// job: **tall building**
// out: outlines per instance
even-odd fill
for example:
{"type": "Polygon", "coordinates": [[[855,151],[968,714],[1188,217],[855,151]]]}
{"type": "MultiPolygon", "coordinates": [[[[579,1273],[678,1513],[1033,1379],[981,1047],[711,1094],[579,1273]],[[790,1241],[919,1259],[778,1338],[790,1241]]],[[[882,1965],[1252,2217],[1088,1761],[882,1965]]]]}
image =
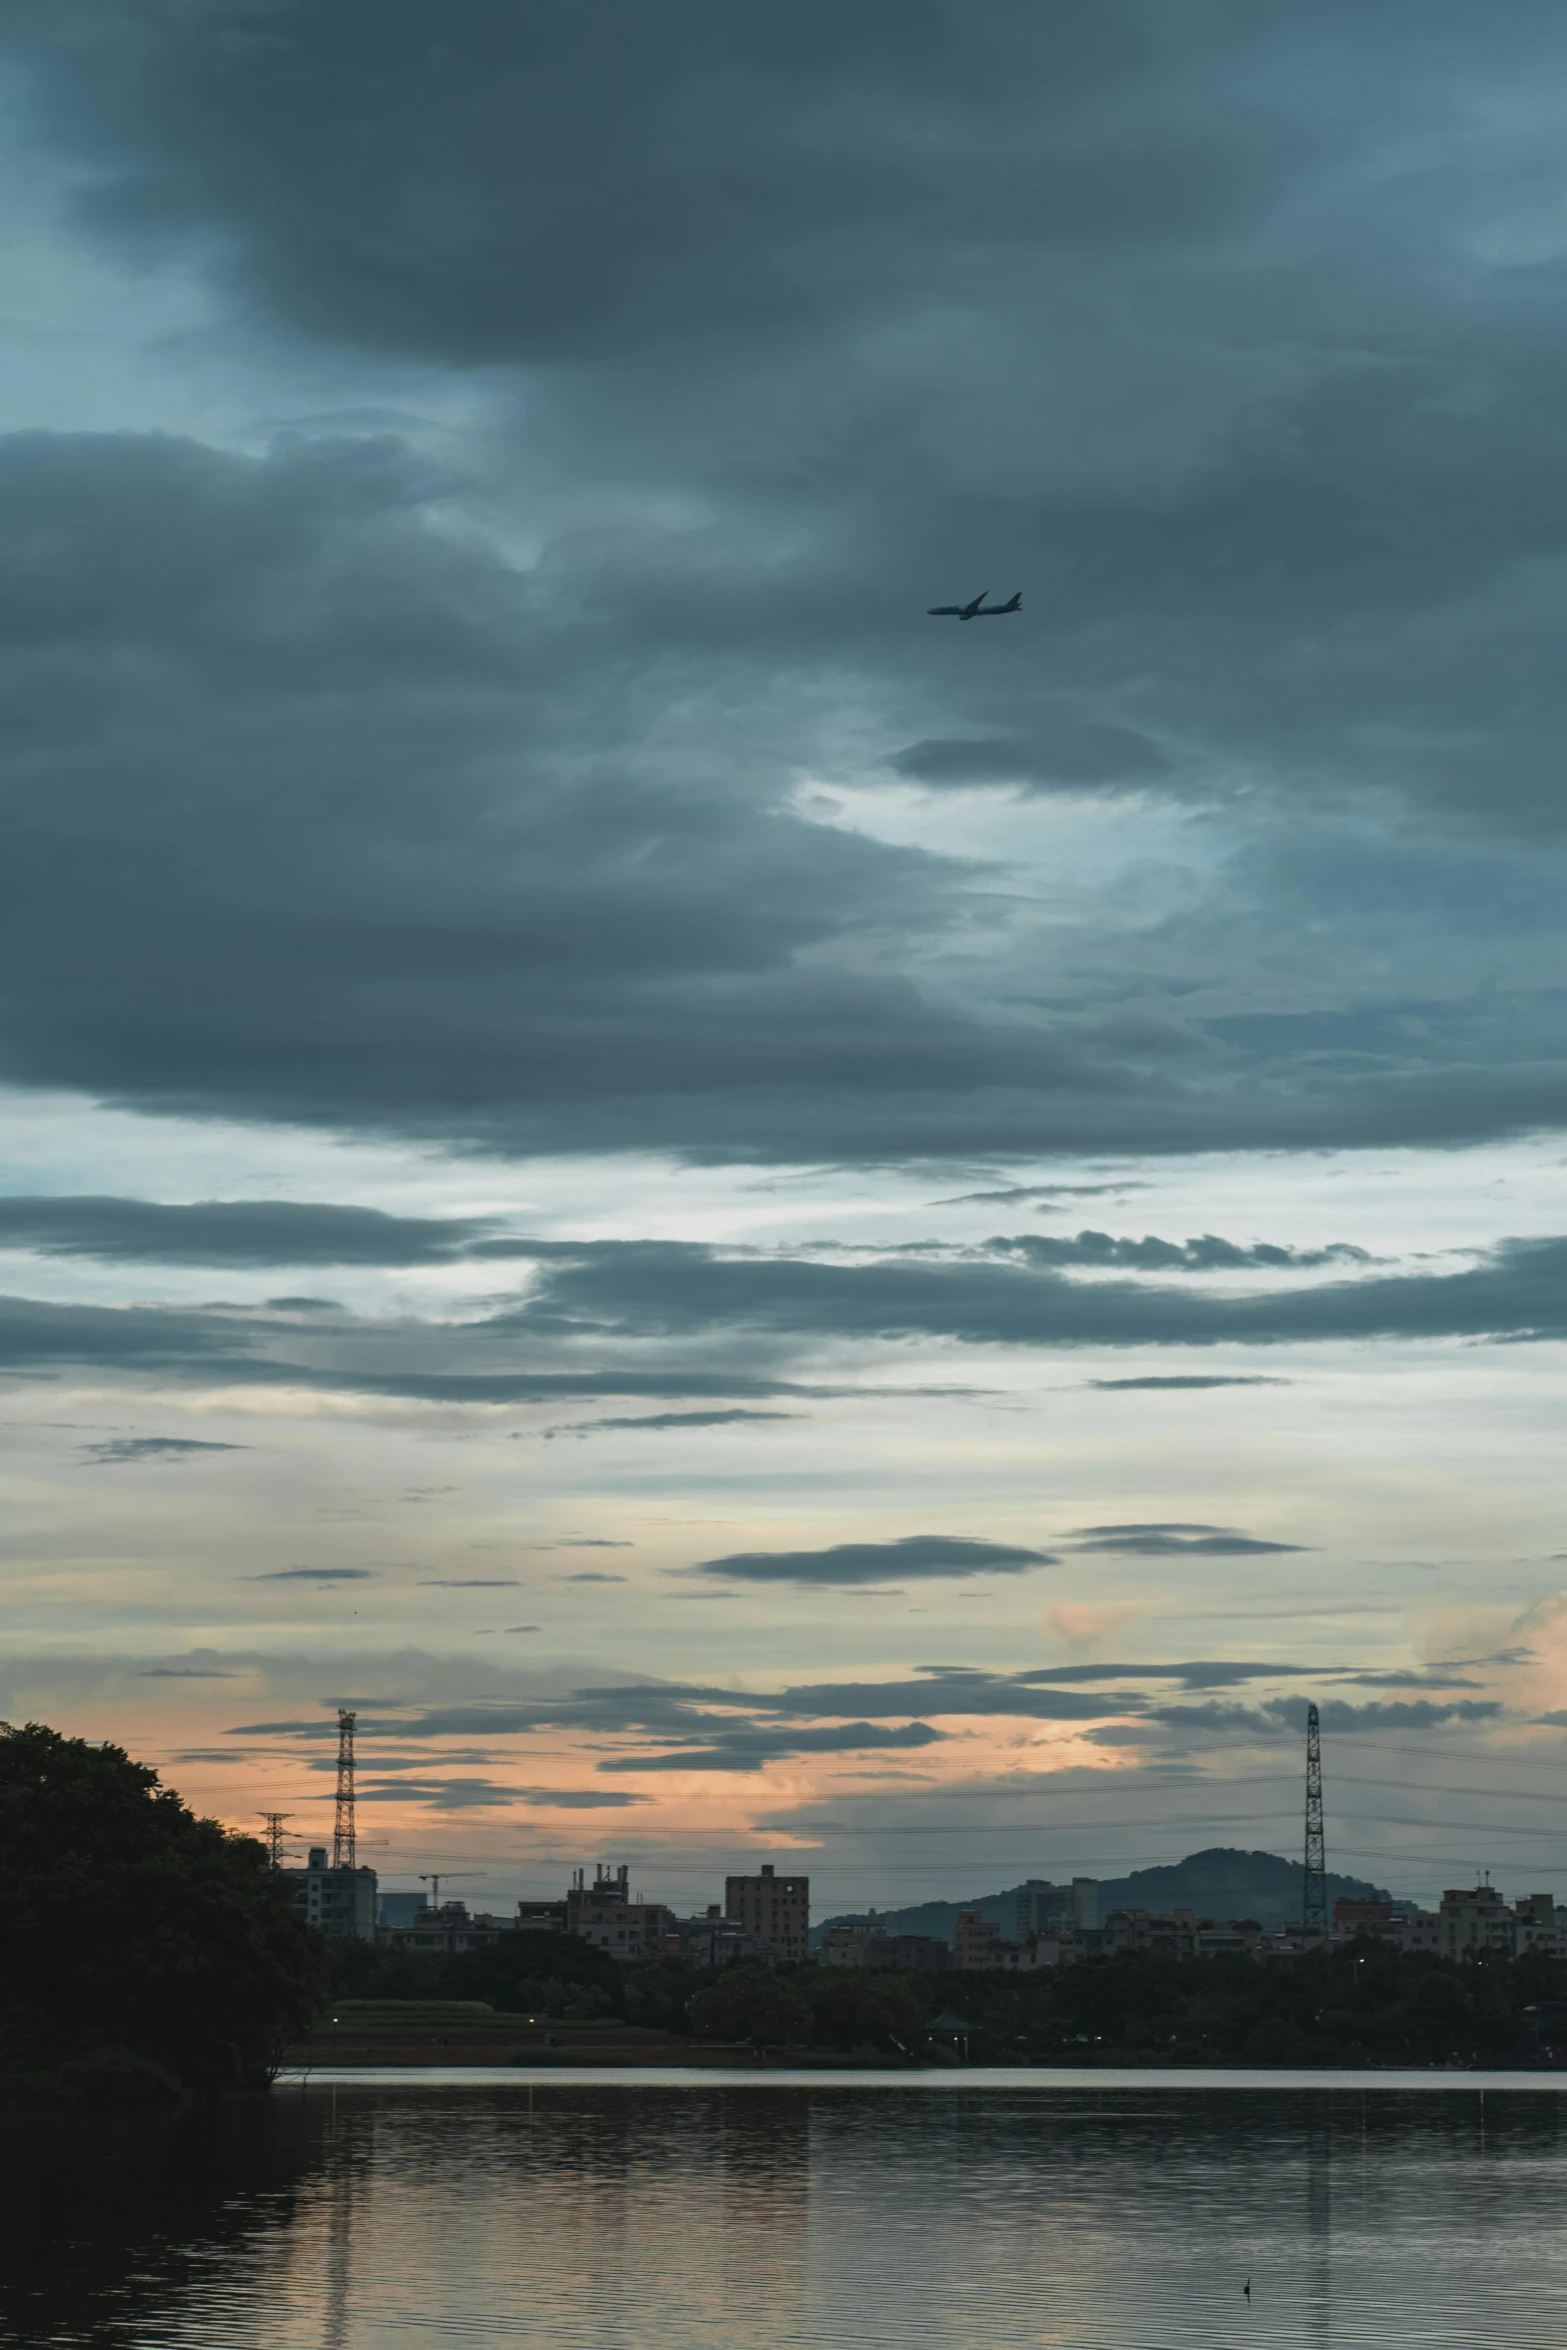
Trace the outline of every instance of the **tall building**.
{"type": "Polygon", "coordinates": [[[1445,1889],[1438,1912],[1441,1955],[1448,1958],[1467,1957],[1483,1949],[1496,1949],[1511,1957],[1515,1947],[1515,1916],[1501,1894],[1486,1882],[1472,1889],[1445,1889]]]}
{"type": "Polygon", "coordinates": [[[1091,1931],[1099,1927],[1099,1880],[1088,1877],[1076,1877],[1068,1884],[1030,1878],[1017,1893],[1017,1929],[1019,1936],[1091,1931]]]}
{"type": "Polygon", "coordinates": [[[622,1961],[635,1962],[661,1951],[676,1922],[668,1907],[631,1897],[625,1864],[612,1871],[599,1864],[593,1886],[585,1885],[585,1871],[578,1869],[565,1898],[565,1931],[622,1961]]]}
{"type": "Polygon", "coordinates": [[[953,1951],[957,1968],[966,1971],[982,1971],[998,1966],[1003,1962],[1001,1929],[997,1924],[984,1919],[978,1910],[961,1910],[957,1915],[954,1928],[953,1951]]]}
{"type": "Polygon", "coordinates": [[[808,1954],[809,1908],[809,1878],[801,1876],[778,1877],[773,1864],[762,1864],[758,1874],[725,1877],[725,1918],[751,1940],[760,1955],[775,1962],[804,1962],[808,1954]]]}
{"type": "Polygon", "coordinates": [[[410,1925],[428,1906],[427,1896],[422,1893],[402,1890],[379,1894],[377,1924],[380,1929],[396,1928],[410,1925]]]}
{"type": "Polygon", "coordinates": [[[283,1868],[278,1873],[290,1887],[295,1915],[327,1936],[376,1940],[377,1878],[373,1868],[330,1868],[326,1847],[312,1847],[305,1868],[283,1868]]]}

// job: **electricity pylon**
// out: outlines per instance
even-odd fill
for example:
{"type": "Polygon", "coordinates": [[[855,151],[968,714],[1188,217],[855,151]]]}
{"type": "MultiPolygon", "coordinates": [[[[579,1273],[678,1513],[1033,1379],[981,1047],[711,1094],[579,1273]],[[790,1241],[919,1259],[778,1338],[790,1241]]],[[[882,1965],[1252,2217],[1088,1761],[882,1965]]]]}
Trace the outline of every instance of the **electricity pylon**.
{"type": "Polygon", "coordinates": [[[356,1868],[356,1799],[354,1742],[356,1718],[355,1712],[338,1709],[339,1741],[332,1866],[334,1870],[356,1868]]]}
{"type": "Polygon", "coordinates": [[[1326,1934],[1328,1927],[1323,1796],[1319,1711],[1315,1700],[1308,1705],[1307,1731],[1303,1925],[1306,1931],[1326,1934]]]}

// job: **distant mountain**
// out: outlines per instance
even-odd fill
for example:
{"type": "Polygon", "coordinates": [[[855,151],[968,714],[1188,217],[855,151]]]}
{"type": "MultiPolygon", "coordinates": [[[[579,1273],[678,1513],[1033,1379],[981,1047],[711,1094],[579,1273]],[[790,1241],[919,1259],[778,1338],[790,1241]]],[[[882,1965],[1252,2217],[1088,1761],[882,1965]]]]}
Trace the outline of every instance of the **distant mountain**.
{"type": "MultiPolygon", "coordinates": [[[[1248,1917],[1269,1929],[1301,1918],[1304,1871],[1301,1863],[1267,1852],[1210,1847],[1171,1865],[1142,1869],[1122,1878],[1100,1880],[1100,1922],[1115,1907],[1137,1907],[1158,1913],[1182,1906],[1217,1919],[1248,1917]]],[[[876,1914],[888,1931],[934,1936],[951,1942],[958,1911],[971,1908],[999,1926],[1008,1940],[1016,1937],[1018,1887],[950,1902],[936,1901],[876,1914]]],[[[1328,1904],[1340,1898],[1391,1899],[1386,1890],[1359,1878],[1328,1873],[1328,1904]]],[[[812,1931],[811,1944],[817,1948],[828,1925],[866,1923],[866,1912],[831,1918],[812,1931]]]]}

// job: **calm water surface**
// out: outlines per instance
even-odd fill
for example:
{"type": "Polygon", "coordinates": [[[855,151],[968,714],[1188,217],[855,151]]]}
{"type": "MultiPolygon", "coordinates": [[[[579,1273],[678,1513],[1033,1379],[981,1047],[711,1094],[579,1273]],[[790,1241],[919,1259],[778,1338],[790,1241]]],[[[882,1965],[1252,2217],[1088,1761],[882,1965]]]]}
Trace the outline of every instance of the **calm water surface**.
{"type": "Polygon", "coordinates": [[[587,2080],[312,2081],[181,2124],[13,2138],[3,2151],[6,2258],[0,2269],[0,2344],[123,2350],[445,2350],[465,2344],[630,2350],[782,2350],[786,2347],[1109,2345],[1114,2350],[1396,2344],[1560,2345],[1567,2337],[1567,2099],[1554,2092],[1348,2087],[1075,2086],[1036,2073],[982,2087],[972,2075],[907,2084],[587,2080]]]}

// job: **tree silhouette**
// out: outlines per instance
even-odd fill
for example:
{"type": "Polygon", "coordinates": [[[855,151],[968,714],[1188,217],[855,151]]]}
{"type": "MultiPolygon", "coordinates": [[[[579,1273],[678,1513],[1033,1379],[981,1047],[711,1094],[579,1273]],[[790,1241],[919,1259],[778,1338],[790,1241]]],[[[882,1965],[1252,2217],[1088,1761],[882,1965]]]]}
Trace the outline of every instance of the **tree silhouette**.
{"type": "Polygon", "coordinates": [[[113,1745],[95,1745],[31,1724],[0,1728],[0,1881],[6,1888],[5,1960],[0,1975],[0,2061],[14,2071],[38,2071],[91,2059],[109,2080],[126,2056],[161,2066],[188,2088],[204,2092],[265,2085],[286,2042],[311,2022],[324,1978],[320,1939],[297,1920],[261,1843],[199,1818],[155,1774],[113,1745]]]}

